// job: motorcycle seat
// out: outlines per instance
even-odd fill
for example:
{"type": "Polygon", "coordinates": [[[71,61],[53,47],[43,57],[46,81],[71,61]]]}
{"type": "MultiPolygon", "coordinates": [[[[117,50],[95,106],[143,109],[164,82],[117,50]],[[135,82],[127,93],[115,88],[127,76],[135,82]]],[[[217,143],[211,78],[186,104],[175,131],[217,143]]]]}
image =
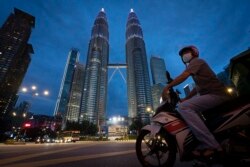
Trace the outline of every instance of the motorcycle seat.
{"type": "Polygon", "coordinates": [[[233,98],[221,104],[210,109],[206,110],[201,113],[201,116],[207,125],[207,126],[212,128],[213,129],[219,124],[223,122],[221,115],[222,115],[231,111],[247,104],[250,104],[250,94],[244,94],[246,95],[239,96],[235,98],[233,98]]]}
{"type": "Polygon", "coordinates": [[[202,114],[207,115],[211,115],[211,113],[224,113],[239,107],[239,106],[244,105],[248,103],[250,103],[250,94],[246,94],[248,95],[244,95],[233,98],[219,105],[209,109],[202,112],[202,114]]]}

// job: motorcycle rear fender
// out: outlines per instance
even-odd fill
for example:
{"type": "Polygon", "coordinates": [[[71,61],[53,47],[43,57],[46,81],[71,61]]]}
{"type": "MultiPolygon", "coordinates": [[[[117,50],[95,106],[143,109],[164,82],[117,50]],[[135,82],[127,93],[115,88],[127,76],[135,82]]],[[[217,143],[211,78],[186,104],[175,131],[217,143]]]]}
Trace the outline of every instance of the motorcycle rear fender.
{"type": "Polygon", "coordinates": [[[156,124],[150,124],[152,125],[147,125],[142,128],[144,130],[146,130],[150,131],[150,137],[155,137],[156,134],[160,131],[161,127],[160,125],[156,124]]]}
{"type": "Polygon", "coordinates": [[[226,114],[224,117],[228,117],[228,119],[215,130],[214,133],[217,133],[228,129],[233,127],[240,126],[245,126],[250,125],[250,104],[248,104],[235,110],[231,112],[226,114]]]}

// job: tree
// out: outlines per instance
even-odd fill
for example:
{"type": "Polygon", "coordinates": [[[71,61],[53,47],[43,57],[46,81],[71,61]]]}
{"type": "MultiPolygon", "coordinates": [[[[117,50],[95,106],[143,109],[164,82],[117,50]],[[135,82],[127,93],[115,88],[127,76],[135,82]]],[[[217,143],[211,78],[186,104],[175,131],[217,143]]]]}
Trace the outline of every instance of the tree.
{"type": "Polygon", "coordinates": [[[97,125],[96,125],[92,123],[90,123],[89,128],[88,126],[87,131],[88,135],[96,135],[97,131],[98,133],[98,129],[97,125]]]}
{"type": "Polygon", "coordinates": [[[71,122],[69,121],[67,122],[65,130],[77,130],[81,131],[82,134],[87,135],[96,135],[96,134],[98,131],[97,125],[94,124],[89,122],[90,121],[84,120],[81,124],[77,122],[71,122]]]}
{"type": "Polygon", "coordinates": [[[98,131],[97,125],[94,124],[86,120],[84,120],[81,125],[81,130],[84,135],[96,135],[96,134],[98,131]]]}
{"type": "Polygon", "coordinates": [[[77,122],[72,122],[74,121],[70,122],[72,121],[67,121],[65,130],[81,130],[81,125],[77,122]]]}
{"type": "Polygon", "coordinates": [[[135,119],[131,122],[133,123],[129,126],[129,130],[132,131],[136,131],[138,133],[141,129],[143,126],[143,124],[140,119],[135,119]]]}

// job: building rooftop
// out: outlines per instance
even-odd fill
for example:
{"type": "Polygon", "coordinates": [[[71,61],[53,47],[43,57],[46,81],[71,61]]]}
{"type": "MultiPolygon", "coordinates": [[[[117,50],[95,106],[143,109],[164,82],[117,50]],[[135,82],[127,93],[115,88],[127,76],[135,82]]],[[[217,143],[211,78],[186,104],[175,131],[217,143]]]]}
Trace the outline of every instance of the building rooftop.
{"type": "Polygon", "coordinates": [[[19,9],[15,8],[14,9],[14,13],[15,15],[20,16],[24,18],[25,18],[30,21],[31,26],[34,28],[35,26],[35,17],[19,9]]]}

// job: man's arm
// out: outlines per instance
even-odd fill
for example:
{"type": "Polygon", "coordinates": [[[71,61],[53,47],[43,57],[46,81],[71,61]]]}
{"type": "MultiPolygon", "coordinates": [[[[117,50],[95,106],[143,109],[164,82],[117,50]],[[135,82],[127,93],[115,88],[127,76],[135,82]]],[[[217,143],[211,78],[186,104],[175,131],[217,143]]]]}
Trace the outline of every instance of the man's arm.
{"type": "Polygon", "coordinates": [[[163,96],[168,92],[171,87],[178,85],[187,79],[191,74],[189,72],[185,71],[181,74],[170,83],[164,88],[163,92],[163,96]]]}
{"type": "Polygon", "coordinates": [[[190,75],[190,73],[185,71],[183,73],[176,78],[170,83],[165,87],[170,87],[168,88],[178,85],[187,79],[190,75]]]}

